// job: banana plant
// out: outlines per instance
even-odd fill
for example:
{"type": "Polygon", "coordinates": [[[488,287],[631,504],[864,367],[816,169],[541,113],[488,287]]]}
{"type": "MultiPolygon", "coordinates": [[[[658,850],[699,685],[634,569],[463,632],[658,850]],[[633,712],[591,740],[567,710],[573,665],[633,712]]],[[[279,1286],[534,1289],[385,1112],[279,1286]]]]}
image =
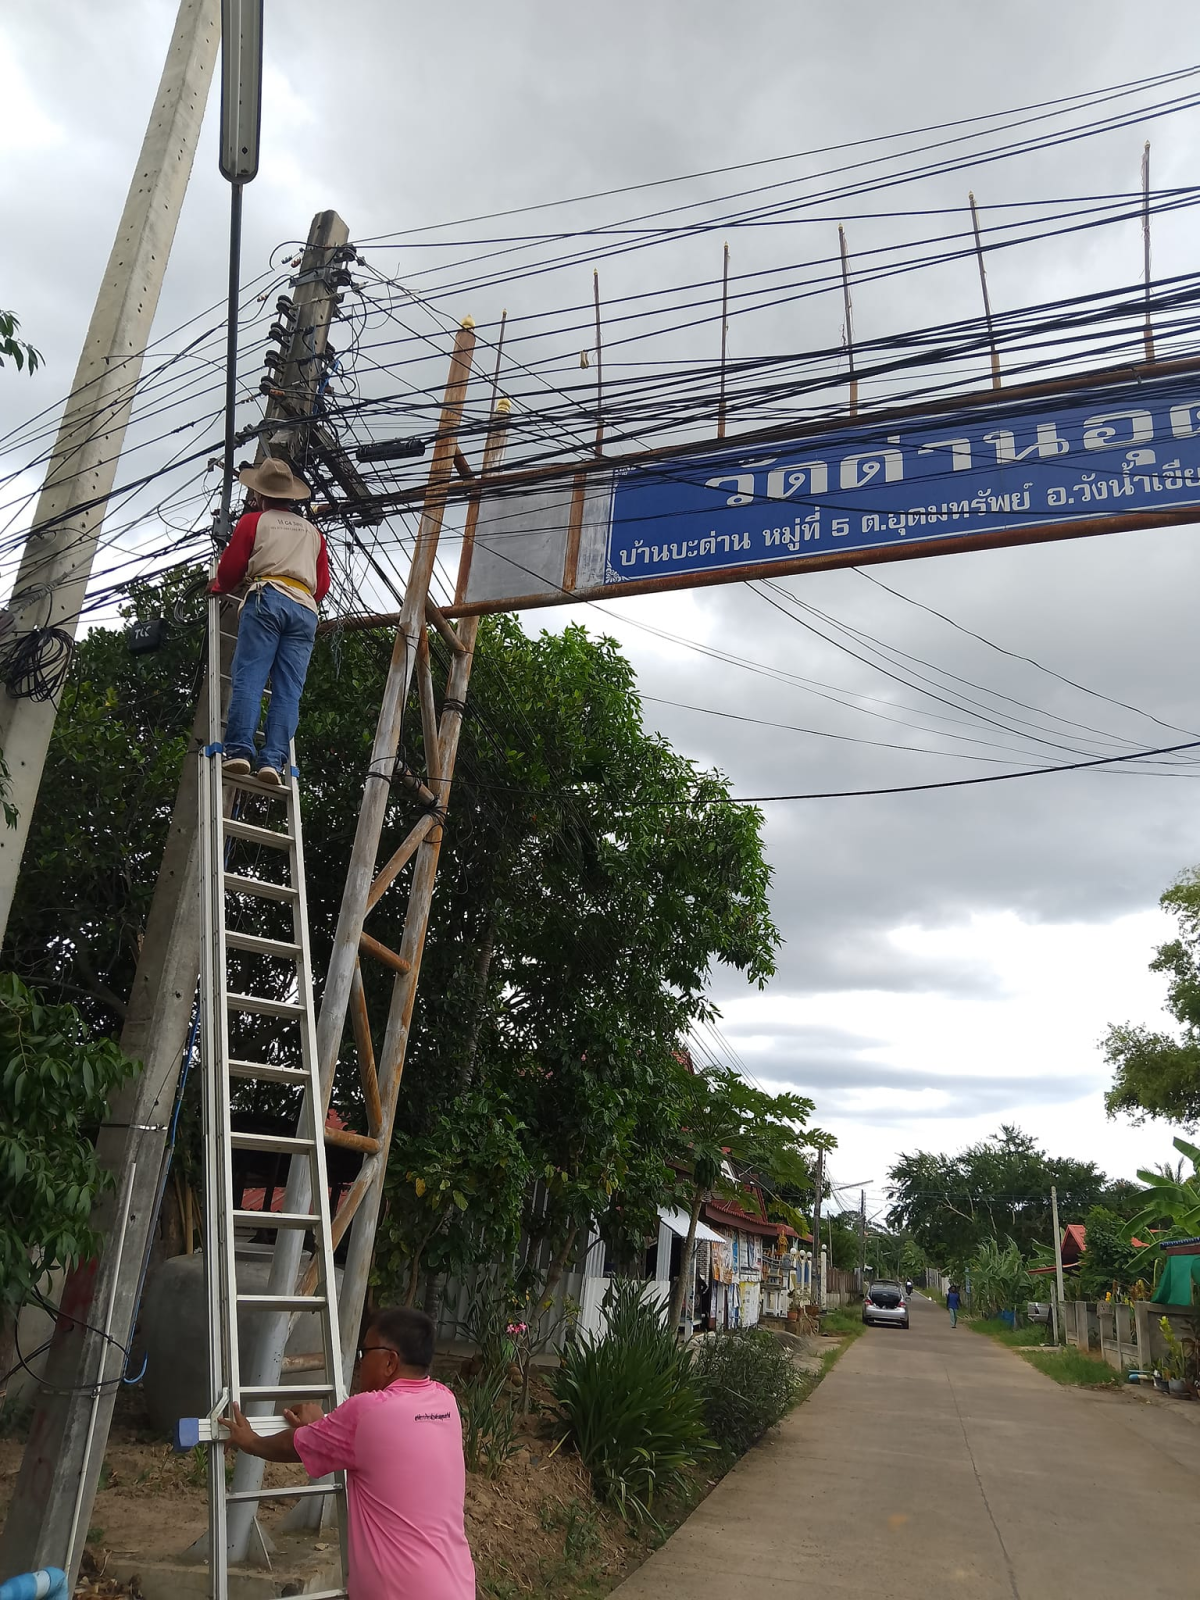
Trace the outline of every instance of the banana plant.
{"type": "MultiPolygon", "coordinates": [[[[1177,1136],[1173,1141],[1174,1148],[1191,1162],[1193,1170],[1190,1176],[1182,1177],[1182,1169],[1174,1176],[1160,1170],[1140,1169],[1137,1176],[1147,1187],[1143,1192],[1144,1206],[1129,1222],[1130,1234],[1168,1223],[1167,1237],[1179,1238],[1200,1235],[1200,1148],[1177,1136]]],[[[1163,1243],[1164,1236],[1160,1233],[1158,1243],[1163,1243]]]]}

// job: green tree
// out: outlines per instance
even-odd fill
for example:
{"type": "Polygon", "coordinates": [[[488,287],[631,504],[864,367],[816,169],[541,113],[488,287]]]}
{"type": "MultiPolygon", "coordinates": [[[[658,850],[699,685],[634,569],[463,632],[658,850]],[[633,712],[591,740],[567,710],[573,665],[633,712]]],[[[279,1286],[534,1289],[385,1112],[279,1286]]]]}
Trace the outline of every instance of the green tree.
{"type": "Polygon", "coordinates": [[[135,1068],[111,1040],[95,1039],[73,1006],[48,1004],[10,972],[0,974],[0,1376],[6,1371],[15,1313],[50,1268],[72,1266],[95,1251],[98,1241],[88,1226],[92,1203],[107,1178],[98,1165],[91,1132],[106,1112],[108,1100],[135,1068]]]}
{"type": "Polygon", "coordinates": [[[1057,1186],[1060,1216],[1065,1220],[1079,1219],[1105,1196],[1106,1177],[1093,1163],[1046,1155],[1028,1134],[1005,1124],[998,1133],[951,1156],[921,1151],[903,1155],[889,1173],[893,1201],[886,1218],[890,1227],[908,1229],[925,1256],[947,1270],[960,1272],[987,1240],[1010,1239],[1024,1257],[1031,1254],[1035,1242],[1052,1238],[1050,1189],[1057,1186]]]}
{"type": "Polygon", "coordinates": [[[1149,970],[1168,975],[1167,1008],[1179,1026],[1178,1036],[1132,1024],[1113,1024],[1102,1042],[1103,1053],[1115,1076],[1105,1099],[1110,1117],[1122,1111],[1139,1124],[1152,1117],[1193,1127],[1200,1121],[1200,868],[1187,871],[1160,897],[1160,905],[1178,920],[1178,937],[1158,947],[1149,970]]]}
{"type": "Polygon", "coordinates": [[[0,368],[4,365],[6,359],[11,360],[18,370],[25,368],[31,375],[43,361],[42,355],[35,347],[18,337],[20,322],[12,311],[0,309],[0,368]]]}
{"type": "Polygon", "coordinates": [[[668,1320],[671,1328],[677,1328],[691,1277],[696,1228],[702,1206],[717,1193],[746,1204],[739,1174],[750,1172],[763,1181],[768,1194],[778,1190],[803,1191],[811,1182],[807,1151],[819,1143],[828,1150],[834,1141],[805,1125],[814,1108],[813,1101],[796,1094],[770,1095],[727,1067],[717,1064],[691,1072],[681,1069],[682,1115],[678,1161],[689,1171],[685,1191],[690,1226],[683,1245],[681,1270],[672,1289],[668,1320]]]}
{"type": "Polygon", "coordinates": [[[1078,1277],[1079,1298],[1086,1301],[1102,1300],[1109,1293],[1127,1294],[1138,1280],[1145,1277],[1144,1269],[1137,1263],[1142,1251],[1131,1244],[1131,1228],[1125,1220],[1104,1206],[1095,1206],[1088,1211],[1085,1220],[1085,1249],[1080,1262],[1078,1277]]]}
{"type": "MultiPolygon", "coordinates": [[[[676,1181],[668,1159],[677,1144],[677,1041],[712,1012],[706,986],[718,961],[761,983],[771,974],[777,936],[770,919],[758,812],[729,804],[725,781],[695,768],[643,728],[631,670],[611,640],[589,638],[579,627],[532,637],[502,616],[482,626],[411,1036],[392,1167],[386,1252],[379,1258],[390,1288],[413,1292],[412,1261],[435,1273],[510,1241],[521,1226],[540,1251],[529,1258],[533,1293],[553,1286],[592,1217],[616,1243],[643,1236],[676,1181]],[[500,1190],[503,1216],[471,1200],[500,1190]],[[519,1158],[506,1153],[517,1129],[519,1158]]],[[[14,969],[115,1032],[130,989],[197,693],[202,630],[174,626],[160,652],[131,657],[121,630],[94,628],[81,640],[50,747],[42,801],[35,813],[5,951],[14,969]]],[[[328,960],[391,641],[387,634],[323,635],[313,657],[299,732],[310,923],[317,971],[328,960]]],[[[129,616],[169,615],[193,572],[134,589],[129,616]]],[[[393,892],[372,911],[371,933],[395,949],[400,941],[403,894],[393,892]]],[[[241,1086],[240,1110],[283,1111],[272,1085],[241,1086]]],[[[397,800],[388,813],[384,852],[411,826],[412,812],[397,800]]],[[[420,717],[406,718],[401,755],[414,766],[421,755],[420,717]]],[[[337,1107],[352,1125],[362,1126],[361,1101],[345,1089],[337,1107]]],[[[270,1019],[244,1045],[270,1059],[270,1019]]],[[[387,998],[382,984],[371,992],[377,1023],[387,998]]]]}

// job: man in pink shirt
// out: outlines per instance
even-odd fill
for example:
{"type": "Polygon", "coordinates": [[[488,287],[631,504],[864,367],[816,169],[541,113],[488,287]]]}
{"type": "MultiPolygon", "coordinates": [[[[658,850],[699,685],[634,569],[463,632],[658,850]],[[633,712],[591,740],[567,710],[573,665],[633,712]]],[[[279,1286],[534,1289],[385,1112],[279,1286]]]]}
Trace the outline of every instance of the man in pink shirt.
{"type": "Polygon", "coordinates": [[[359,1352],[355,1393],[326,1417],[312,1401],[283,1412],[288,1430],[259,1438],[236,1406],[224,1425],[234,1447],[269,1461],[300,1461],[313,1479],[341,1469],[346,1475],[349,1523],[349,1600],[476,1600],[475,1575],[464,1527],[465,1469],[459,1413],[452,1391],[430,1379],[435,1328],[426,1314],[406,1307],[378,1313],[369,1325],[359,1352]]]}

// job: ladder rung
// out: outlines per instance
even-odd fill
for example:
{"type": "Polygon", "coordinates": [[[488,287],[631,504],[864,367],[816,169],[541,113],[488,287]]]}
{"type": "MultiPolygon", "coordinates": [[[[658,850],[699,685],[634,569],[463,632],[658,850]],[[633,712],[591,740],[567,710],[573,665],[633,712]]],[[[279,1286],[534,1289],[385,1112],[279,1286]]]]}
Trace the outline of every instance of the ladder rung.
{"type": "Polygon", "coordinates": [[[227,930],[225,937],[227,947],[246,951],[257,954],[293,960],[298,959],[301,953],[301,947],[295,943],[276,940],[234,930],[227,930]]]}
{"type": "Polygon", "coordinates": [[[229,1060],[228,1071],[231,1077],[247,1078],[289,1084],[302,1088],[308,1088],[310,1084],[310,1076],[306,1069],[299,1067],[261,1063],[239,1060],[229,1060]]]}
{"type": "Polygon", "coordinates": [[[294,901],[297,897],[297,890],[293,887],[264,880],[248,878],[236,874],[225,872],[224,877],[224,888],[227,893],[241,894],[281,901],[294,901]]]}
{"type": "Polygon", "coordinates": [[[241,1401],[304,1397],[323,1398],[333,1395],[335,1391],[333,1385],[328,1383],[306,1384],[297,1383],[271,1386],[243,1386],[240,1391],[241,1401]]]}
{"type": "MultiPolygon", "coordinates": [[[[272,1488],[263,1488],[252,1491],[228,1491],[224,1499],[229,1503],[321,1495],[329,1495],[341,1493],[341,1485],[310,1483],[305,1484],[272,1488]]],[[[336,1596],[343,1595],[346,1591],[336,1590],[325,1593],[336,1596]]],[[[315,1600],[310,1595],[306,1600],[315,1600]]],[[[243,1395],[249,1392],[244,1390],[243,1395]]]]}
{"type": "Polygon", "coordinates": [[[323,1226],[323,1220],[319,1215],[299,1213],[274,1212],[234,1209],[232,1215],[234,1226],[253,1226],[259,1228],[285,1229],[296,1228],[317,1228],[323,1226]]]}
{"type": "Polygon", "coordinates": [[[294,842],[292,835],[277,830],[260,826],[234,818],[227,818],[224,823],[224,831],[226,836],[257,844],[286,850],[291,848],[294,842]]]}
{"type": "Polygon", "coordinates": [[[231,775],[223,772],[223,781],[226,786],[245,790],[258,795],[287,800],[290,792],[289,786],[264,783],[252,774],[231,775]]]}
{"type": "Polygon", "coordinates": [[[254,1133],[232,1130],[230,1142],[232,1148],[282,1153],[304,1152],[314,1149],[314,1141],[304,1137],[254,1133]]]}
{"type": "Polygon", "coordinates": [[[305,1007],[297,1002],[276,1000],[266,997],[231,992],[226,996],[228,1008],[232,1011],[258,1013],[285,1018],[298,1019],[305,1015],[305,1007]]]}
{"type": "Polygon", "coordinates": [[[326,1304],[326,1297],[322,1295],[275,1295],[263,1293],[238,1293],[236,1297],[238,1304],[262,1309],[280,1311],[303,1311],[323,1308],[326,1304]]]}

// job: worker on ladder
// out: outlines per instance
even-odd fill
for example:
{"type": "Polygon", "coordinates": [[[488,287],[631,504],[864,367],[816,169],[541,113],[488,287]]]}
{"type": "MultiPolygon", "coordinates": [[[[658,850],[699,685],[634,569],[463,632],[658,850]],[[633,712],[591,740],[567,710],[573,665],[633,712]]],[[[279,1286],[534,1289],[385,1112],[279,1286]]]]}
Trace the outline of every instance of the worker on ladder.
{"type": "Polygon", "coordinates": [[[296,510],[297,503],[307,501],[311,491],[283,460],[267,457],[259,465],[241,469],[238,481],[250,492],[246,511],[239,519],[219,562],[211,592],[226,595],[243,590],[226,725],[223,768],[229,775],[244,775],[254,769],[260,781],[277,786],[288,776],[290,744],[298,724],[300,700],[315,639],[319,605],[330,587],[327,548],[319,528],[296,510]],[[256,752],[255,741],[268,677],[272,690],[261,754],[256,752]]]}

